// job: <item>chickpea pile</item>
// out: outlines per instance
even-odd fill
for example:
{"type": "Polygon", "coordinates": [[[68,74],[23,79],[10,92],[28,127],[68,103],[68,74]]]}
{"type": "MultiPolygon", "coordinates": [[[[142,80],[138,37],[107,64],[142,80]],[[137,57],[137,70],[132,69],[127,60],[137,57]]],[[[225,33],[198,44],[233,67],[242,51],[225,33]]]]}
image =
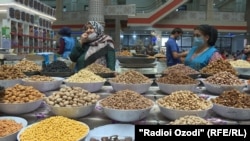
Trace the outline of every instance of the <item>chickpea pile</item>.
{"type": "Polygon", "coordinates": [[[34,82],[41,81],[51,81],[55,80],[51,77],[47,76],[36,75],[32,75],[34,76],[29,76],[31,77],[24,79],[27,81],[31,81],[29,82],[36,81],[34,82]]]}
{"type": "Polygon", "coordinates": [[[100,105],[104,107],[113,109],[128,110],[145,109],[153,106],[153,102],[149,99],[146,98],[140,94],[136,92],[129,90],[120,90],[122,91],[117,91],[116,93],[111,95],[107,97],[102,100],[101,99],[100,105]]]}
{"type": "Polygon", "coordinates": [[[86,69],[93,72],[94,73],[112,73],[113,71],[106,67],[100,64],[96,63],[92,63],[92,64],[86,67],[85,69],[86,69]]]}
{"type": "Polygon", "coordinates": [[[34,101],[43,99],[44,98],[44,94],[43,94],[31,86],[25,86],[18,84],[16,84],[16,85],[12,87],[6,88],[4,93],[0,95],[0,102],[3,103],[25,103],[34,101]]]}
{"type": "Polygon", "coordinates": [[[215,98],[211,99],[212,102],[218,104],[219,104],[230,107],[239,108],[250,108],[250,97],[249,95],[245,93],[241,93],[240,91],[236,90],[230,90],[228,91],[224,91],[222,94],[215,98]]]}
{"type": "Polygon", "coordinates": [[[192,115],[185,115],[187,116],[180,117],[180,118],[173,121],[168,124],[172,125],[212,125],[212,123],[200,117],[192,115]]]}
{"type": "Polygon", "coordinates": [[[78,83],[91,82],[104,82],[105,80],[105,79],[99,76],[88,70],[84,69],[81,70],[68,78],[64,81],[69,82],[78,83]]]}
{"type": "Polygon", "coordinates": [[[242,85],[244,84],[238,77],[234,75],[229,72],[220,72],[216,74],[215,74],[212,76],[208,77],[205,81],[206,81],[213,84],[220,85],[242,85]]]}
{"type": "Polygon", "coordinates": [[[77,141],[81,139],[86,136],[89,132],[89,127],[85,124],[81,122],[75,120],[60,116],[54,116],[49,118],[48,118],[41,121],[33,125],[25,130],[20,136],[20,141],[34,141],[34,139],[37,141],[77,141]]]}
{"type": "Polygon", "coordinates": [[[100,96],[94,93],[91,93],[79,87],[75,87],[63,86],[59,91],[53,92],[53,94],[45,98],[46,103],[52,106],[59,107],[73,107],[86,106],[94,104],[99,100],[100,96]]]}
{"type": "Polygon", "coordinates": [[[123,72],[115,77],[115,79],[114,77],[111,81],[116,83],[131,84],[138,84],[149,83],[152,81],[147,77],[145,76],[141,73],[137,71],[133,70],[130,70],[123,72]]]}
{"type": "Polygon", "coordinates": [[[211,101],[208,101],[202,98],[201,98],[197,95],[190,91],[184,90],[186,91],[178,91],[171,93],[171,94],[157,100],[157,102],[160,106],[172,109],[181,110],[205,110],[212,107],[212,105],[211,101]]]}
{"type": "Polygon", "coordinates": [[[1,65],[0,68],[0,80],[7,80],[16,79],[25,78],[26,76],[21,70],[13,66],[9,65],[1,65]]]}
{"type": "Polygon", "coordinates": [[[16,67],[22,71],[23,72],[30,72],[37,71],[41,71],[42,67],[35,63],[35,62],[27,60],[23,60],[19,61],[19,62],[15,64],[15,68],[16,67]]]}
{"type": "Polygon", "coordinates": [[[17,132],[23,127],[21,123],[17,123],[15,120],[9,119],[0,119],[0,138],[3,137],[10,135],[17,132]]]}
{"type": "Polygon", "coordinates": [[[218,60],[210,62],[207,66],[201,69],[200,72],[204,74],[210,74],[212,75],[220,72],[225,71],[229,72],[234,75],[237,75],[237,72],[236,71],[229,62],[230,61],[219,59],[218,60]]]}
{"type": "Polygon", "coordinates": [[[164,76],[157,79],[156,82],[167,84],[178,84],[176,85],[181,84],[183,85],[188,84],[196,84],[200,83],[196,80],[188,76],[183,74],[179,74],[175,72],[170,72],[172,73],[169,73],[165,75],[164,76]]]}

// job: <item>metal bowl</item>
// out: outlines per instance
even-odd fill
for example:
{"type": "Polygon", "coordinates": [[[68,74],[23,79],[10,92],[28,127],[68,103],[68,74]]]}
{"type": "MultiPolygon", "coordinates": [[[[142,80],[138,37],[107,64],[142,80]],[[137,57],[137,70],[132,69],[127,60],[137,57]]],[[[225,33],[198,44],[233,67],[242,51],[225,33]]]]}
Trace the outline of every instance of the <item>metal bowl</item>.
{"type": "Polygon", "coordinates": [[[17,84],[22,84],[22,79],[13,79],[11,80],[0,80],[0,86],[2,86],[6,88],[11,87],[17,84]]]}
{"type": "Polygon", "coordinates": [[[0,103],[0,112],[1,112],[12,115],[16,115],[23,114],[31,112],[35,110],[40,106],[43,101],[44,100],[40,99],[35,101],[24,103],[0,103]]]}
{"type": "Polygon", "coordinates": [[[105,81],[97,82],[83,82],[79,83],[71,82],[64,81],[65,85],[72,87],[80,87],[90,92],[95,92],[99,91],[102,87],[104,85],[105,81]]]}
{"type": "Polygon", "coordinates": [[[195,91],[196,87],[200,84],[199,83],[198,81],[197,84],[168,84],[156,82],[159,87],[159,89],[163,92],[167,94],[171,94],[173,92],[181,90],[195,91]]]}
{"type": "Polygon", "coordinates": [[[7,120],[5,119],[10,120],[8,119],[13,120],[18,123],[22,124],[22,128],[18,131],[9,135],[8,135],[4,137],[0,137],[0,141],[16,141],[18,132],[23,128],[25,128],[28,124],[27,120],[24,119],[24,118],[12,116],[2,116],[1,118],[0,116],[0,120],[7,120]]]}
{"type": "Polygon", "coordinates": [[[90,114],[94,109],[96,104],[92,104],[92,105],[85,106],[75,107],[57,107],[49,105],[48,106],[53,114],[57,115],[58,116],[62,116],[70,118],[78,118],[83,117],[90,114]]]}
{"type": "Polygon", "coordinates": [[[28,86],[33,86],[33,87],[41,92],[45,92],[54,90],[59,89],[59,88],[62,83],[64,79],[65,78],[55,77],[51,77],[55,80],[51,81],[28,81],[26,77],[26,79],[22,79],[22,84],[28,86]]]}
{"type": "Polygon", "coordinates": [[[111,80],[109,82],[111,85],[114,91],[126,90],[127,89],[134,91],[138,93],[142,93],[141,94],[146,92],[148,91],[150,87],[153,82],[154,81],[147,82],[149,83],[135,84],[128,84],[120,83],[116,83],[111,80]]]}
{"type": "Polygon", "coordinates": [[[250,75],[250,68],[246,68],[234,67],[234,68],[236,71],[238,75],[250,75]]]}
{"type": "Polygon", "coordinates": [[[238,108],[230,107],[219,104],[214,103],[213,105],[213,109],[212,110],[217,114],[225,118],[236,120],[249,120],[250,118],[250,108],[238,108]]]}
{"type": "Polygon", "coordinates": [[[225,91],[231,90],[235,89],[242,92],[244,87],[245,87],[245,83],[243,83],[240,85],[218,85],[209,83],[205,81],[202,81],[202,82],[204,85],[207,91],[212,93],[213,94],[219,95],[223,93],[225,91]]]}
{"type": "Polygon", "coordinates": [[[188,115],[193,115],[203,118],[208,114],[209,110],[211,110],[213,106],[212,102],[211,105],[211,106],[206,109],[202,110],[181,110],[168,108],[164,107],[157,103],[157,100],[156,103],[159,107],[160,109],[160,113],[164,115],[167,118],[171,120],[175,120],[180,118],[181,117],[188,115]]]}
{"type": "Polygon", "coordinates": [[[105,107],[100,104],[100,100],[97,105],[106,116],[113,120],[123,122],[133,122],[138,121],[145,118],[149,115],[151,109],[153,108],[154,104],[153,104],[154,102],[152,101],[152,106],[149,107],[144,109],[127,110],[115,109],[105,107]]]}

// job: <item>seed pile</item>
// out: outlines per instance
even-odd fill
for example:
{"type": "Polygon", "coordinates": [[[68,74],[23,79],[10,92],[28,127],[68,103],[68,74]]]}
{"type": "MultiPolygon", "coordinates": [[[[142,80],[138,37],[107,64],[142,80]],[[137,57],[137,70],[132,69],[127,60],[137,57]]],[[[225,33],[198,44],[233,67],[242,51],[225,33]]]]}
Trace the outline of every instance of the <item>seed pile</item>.
{"type": "Polygon", "coordinates": [[[58,60],[56,61],[54,61],[46,66],[42,68],[42,72],[72,72],[72,71],[67,65],[65,62],[58,60]]]}

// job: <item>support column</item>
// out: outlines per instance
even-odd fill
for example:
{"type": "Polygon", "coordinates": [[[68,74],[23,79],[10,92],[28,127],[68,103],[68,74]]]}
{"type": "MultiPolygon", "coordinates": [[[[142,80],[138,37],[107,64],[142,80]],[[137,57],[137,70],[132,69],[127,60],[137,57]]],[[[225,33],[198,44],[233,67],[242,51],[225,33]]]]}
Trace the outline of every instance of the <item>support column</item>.
{"type": "Polygon", "coordinates": [[[63,20],[62,15],[63,11],[62,13],[63,9],[63,0],[56,0],[56,12],[55,10],[56,14],[55,13],[57,21],[62,21],[63,20]]]}
{"type": "Polygon", "coordinates": [[[245,19],[247,23],[247,28],[246,35],[247,43],[245,44],[250,45],[250,13],[249,15],[250,11],[250,8],[249,10],[250,5],[250,1],[248,0],[246,1],[246,5],[245,18],[245,19]]]}
{"type": "Polygon", "coordinates": [[[213,7],[214,0],[205,0],[207,1],[207,5],[206,16],[206,20],[208,21],[212,21],[213,19],[213,10],[214,12],[213,7]]]}
{"type": "Polygon", "coordinates": [[[105,26],[104,13],[104,1],[102,0],[89,0],[89,15],[88,20],[92,21],[96,21],[103,25],[104,26],[105,26]]]}
{"type": "Polygon", "coordinates": [[[121,19],[117,18],[115,20],[115,40],[114,38],[115,44],[115,48],[118,52],[120,49],[120,35],[121,25],[120,20],[121,19]]]}

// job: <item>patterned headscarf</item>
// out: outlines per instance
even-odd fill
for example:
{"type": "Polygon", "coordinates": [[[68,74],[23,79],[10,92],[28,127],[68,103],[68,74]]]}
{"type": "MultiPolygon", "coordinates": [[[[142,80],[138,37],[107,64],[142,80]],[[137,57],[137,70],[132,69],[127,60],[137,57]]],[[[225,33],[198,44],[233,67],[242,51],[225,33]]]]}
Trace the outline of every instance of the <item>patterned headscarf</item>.
{"type": "Polygon", "coordinates": [[[90,21],[87,23],[92,25],[94,29],[97,34],[97,38],[101,37],[104,33],[104,27],[99,23],[95,21],[90,21]]]}

